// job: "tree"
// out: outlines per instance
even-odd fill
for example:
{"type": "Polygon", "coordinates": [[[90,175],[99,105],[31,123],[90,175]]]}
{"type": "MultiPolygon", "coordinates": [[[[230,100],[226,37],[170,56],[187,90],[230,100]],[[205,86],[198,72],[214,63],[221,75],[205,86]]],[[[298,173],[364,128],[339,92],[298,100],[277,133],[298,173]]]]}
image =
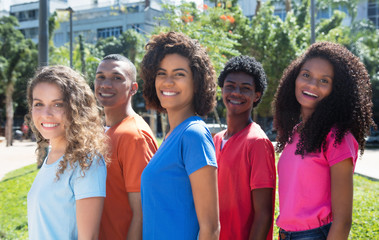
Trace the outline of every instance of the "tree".
{"type": "Polygon", "coordinates": [[[6,146],[12,146],[14,107],[13,96],[15,84],[19,78],[25,77],[25,70],[26,66],[33,67],[35,68],[37,64],[35,60],[36,58],[36,45],[30,40],[26,40],[19,30],[15,29],[18,25],[17,19],[12,16],[0,18],[0,80],[5,88],[5,98],[6,120],[5,130],[6,146]]]}
{"type": "Polygon", "coordinates": [[[212,8],[205,5],[200,9],[193,3],[184,3],[179,6],[164,4],[165,13],[164,16],[157,19],[159,22],[158,26],[154,29],[153,34],[156,34],[162,32],[174,31],[181,32],[194,39],[198,40],[202,46],[206,48],[217,73],[219,73],[228,59],[233,56],[239,55],[241,53],[235,47],[239,45],[238,40],[241,36],[232,32],[233,28],[237,23],[235,16],[236,12],[233,12],[234,9],[231,4],[224,7],[214,7],[212,8]]]}

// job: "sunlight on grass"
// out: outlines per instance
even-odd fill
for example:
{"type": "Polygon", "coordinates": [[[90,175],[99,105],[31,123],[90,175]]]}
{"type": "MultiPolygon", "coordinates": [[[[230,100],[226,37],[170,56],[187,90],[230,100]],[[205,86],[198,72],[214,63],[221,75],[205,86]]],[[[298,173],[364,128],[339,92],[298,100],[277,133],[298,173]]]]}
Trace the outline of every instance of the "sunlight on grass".
{"type": "Polygon", "coordinates": [[[36,163],[9,173],[4,178],[0,183],[0,239],[28,239],[27,216],[27,194],[37,173],[36,163]]]}
{"type": "MultiPolygon", "coordinates": [[[[4,240],[17,239],[28,239],[27,216],[27,194],[37,173],[36,165],[33,164],[9,173],[4,178],[0,183],[0,239],[4,240]]],[[[379,181],[373,181],[363,177],[354,175],[354,199],[353,222],[350,234],[349,239],[376,239],[379,233],[379,181]]],[[[277,217],[279,212],[278,205],[278,192],[276,195],[275,218],[277,217]]],[[[274,239],[277,239],[278,229],[275,224],[274,233],[274,239]]],[[[158,139],[160,145],[163,139],[158,139]]]]}

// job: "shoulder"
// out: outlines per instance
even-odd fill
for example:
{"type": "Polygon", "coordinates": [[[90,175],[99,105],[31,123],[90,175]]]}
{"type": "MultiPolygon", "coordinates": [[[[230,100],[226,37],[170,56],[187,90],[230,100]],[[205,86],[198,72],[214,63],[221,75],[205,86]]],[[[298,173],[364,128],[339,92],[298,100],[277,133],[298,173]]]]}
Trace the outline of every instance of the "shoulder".
{"type": "Polygon", "coordinates": [[[184,125],[183,134],[183,138],[189,138],[200,139],[205,137],[209,137],[212,138],[209,129],[207,128],[205,123],[201,120],[190,121],[185,127],[184,125]]]}
{"type": "MultiPolygon", "coordinates": [[[[350,131],[347,131],[344,135],[342,139],[341,140],[341,144],[347,144],[352,145],[350,144],[357,145],[358,145],[358,143],[353,135],[350,131]]],[[[328,144],[332,144],[336,145],[335,142],[336,138],[336,134],[337,130],[334,126],[329,132],[326,138],[327,145],[328,144]]]]}
{"type": "Polygon", "coordinates": [[[262,129],[257,123],[253,122],[249,127],[249,128],[245,135],[246,135],[246,141],[250,143],[248,144],[267,144],[272,145],[271,141],[270,141],[265,133],[262,129]]]}
{"type": "Polygon", "coordinates": [[[124,140],[131,139],[142,139],[149,138],[154,139],[152,131],[149,126],[142,117],[138,115],[134,115],[127,118],[122,121],[110,135],[111,138],[120,138],[124,140]]]}
{"type": "Polygon", "coordinates": [[[217,133],[213,136],[213,140],[215,141],[222,140],[222,138],[224,135],[226,131],[226,130],[227,129],[223,130],[217,133]]]}

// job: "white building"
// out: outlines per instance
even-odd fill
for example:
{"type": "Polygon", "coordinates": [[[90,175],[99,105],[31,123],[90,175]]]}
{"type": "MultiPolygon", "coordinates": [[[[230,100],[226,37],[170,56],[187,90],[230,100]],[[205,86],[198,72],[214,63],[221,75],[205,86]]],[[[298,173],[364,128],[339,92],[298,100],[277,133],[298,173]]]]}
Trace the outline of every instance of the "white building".
{"type": "MultiPolygon", "coordinates": [[[[117,37],[128,29],[132,28],[139,32],[146,33],[151,32],[155,25],[154,21],[154,17],[159,16],[161,12],[159,4],[154,1],[148,1],[144,0],[134,1],[119,1],[119,3],[110,5],[96,4],[91,6],[81,7],[79,6],[73,13],[73,34],[74,40],[80,33],[86,42],[95,44],[98,39],[113,36],[117,37]]],[[[70,29],[69,20],[60,23],[60,28],[55,31],[54,42],[56,46],[60,46],[68,42],[69,42],[70,29]]]]}
{"type": "MultiPolygon", "coordinates": [[[[32,40],[37,43],[38,41],[38,37],[39,15],[39,4],[38,0],[33,2],[28,2],[19,4],[11,5],[10,8],[10,15],[15,16],[18,20],[20,25],[18,28],[24,35],[27,38],[33,39],[32,40]]],[[[51,13],[58,8],[67,8],[67,1],[61,0],[50,0],[49,3],[50,3],[49,8],[51,13]]]]}

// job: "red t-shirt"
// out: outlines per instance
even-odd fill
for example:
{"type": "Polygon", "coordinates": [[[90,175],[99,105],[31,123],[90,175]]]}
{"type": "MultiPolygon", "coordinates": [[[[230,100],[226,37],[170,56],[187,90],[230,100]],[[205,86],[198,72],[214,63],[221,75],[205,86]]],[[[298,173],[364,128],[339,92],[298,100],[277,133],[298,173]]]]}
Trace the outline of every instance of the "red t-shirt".
{"type": "MultiPolygon", "coordinates": [[[[216,155],[218,166],[218,179],[220,214],[220,221],[221,225],[220,240],[244,240],[249,239],[249,236],[254,217],[254,212],[253,203],[251,195],[251,190],[262,188],[273,188],[273,194],[272,204],[274,213],[275,199],[276,175],[274,149],[272,144],[267,137],[258,124],[253,122],[245,128],[231,137],[221,150],[222,138],[226,130],[220,132],[214,136],[214,140],[216,151],[216,155]]],[[[273,232],[272,226],[266,239],[272,240],[273,232]]]]}
{"type": "Polygon", "coordinates": [[[140,179],[142,172],[156,151],[158,147],[157,143],[150,128],[141,116],[135,115],[126,118],[118,124],[108,129],[107,134],[110,138],[111,152],[111,164],[107,167],[106,195],[100,227],[100,232],[99,239],[110,239],[114,240],[121,239],[126,239],[129,228],[132,218],[132,212],[129,204],[128,195],[129,192],[140,192],[140,179]]]}

